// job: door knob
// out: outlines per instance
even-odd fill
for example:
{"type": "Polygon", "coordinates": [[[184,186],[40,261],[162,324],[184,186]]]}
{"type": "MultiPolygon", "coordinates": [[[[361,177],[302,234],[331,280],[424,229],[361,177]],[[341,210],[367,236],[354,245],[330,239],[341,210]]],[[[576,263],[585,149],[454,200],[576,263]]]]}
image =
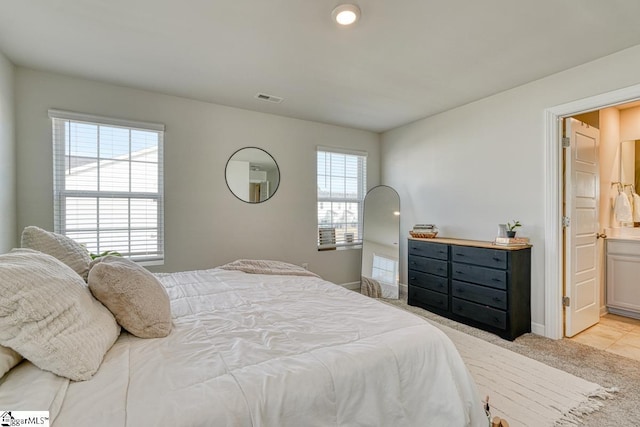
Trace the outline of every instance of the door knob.
{"type": "Polygon", "coordinates": [[[605,238],[608,236],[604,233],[597,233],[596,236],[597,239],[601,238],[605,238]]]}

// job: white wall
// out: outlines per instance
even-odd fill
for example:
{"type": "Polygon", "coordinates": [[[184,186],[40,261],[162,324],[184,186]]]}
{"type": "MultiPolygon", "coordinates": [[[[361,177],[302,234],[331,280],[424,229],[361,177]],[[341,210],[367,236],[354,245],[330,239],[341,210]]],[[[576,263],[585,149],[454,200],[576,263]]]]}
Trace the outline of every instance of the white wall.
{"type": "Polygon", "coordinates": [[[599,114],[600,132],[599,162],[600,184],[600,201],[599,220],[601,229],[607,227],[620,226],[613,218],[613,201],[617,195],[617,187],[610,184],[621,180],[620,156],[621,152],[620,141],[620,111],[613,107],[600,110],[599,114]]]}
{"type": "Polygon", "coordinates": [[[0,254],[5,252],[17,245],[16,228],[16,183],[15,172],[16,150],[14,110],[14,66],[0,51],[0,254]]]}
{"type": "MultiPolygon", "coordinates": [[[[402,232],[406,235],[414,223],[436,223],[442,236],[486,240],[493,240],[497,231],[497,224],[516,219],[525,224],[519,234],[529,236],[532,242],[532,320],[535,331],[541,331],[544,324],[544,235],[545,231],[544,210],[547,199],[545,193],[545,109],[577,100],[640,83],[640,45],[601,59],[396,129],[382,134],[382,183],[394,187],[400,194],[402,206],[402,232]]],[[[406,239],[402,244],[403,280],[406,284],[406,239]]]]}
{"type": "Polygon", "coordinates": [[[640,139],[640,107],[631,108],[620,110],[620,140],[623,141],[640,139]]]}
{"type": "MultiPolygon", "coordinates": [[[[613,201],[618,194],[616,186],[611,186],[612,182],[620,181],[620,158],[621,152],[620,141],[620,111],[613,107],[599,110],[600,142],[599,150],[600,194],[599,216],[600,230],[604,232],[604,228],[620,225],[613,219],[613,201]]],[[[600,239],[597,244],[600,279],[600,310],[602,314],[606,313],[606,299],[605,295],[606,285],[606,257],[604,240],[600,239]]]]}
{"type": "Polygon", "coordinates": [[[226,166],[225,173],[228,187],[236,196],[245,201],[249,201],[249,195],[250,165],[248,161],[238,161],[234,160],[228,162],[226,166]]]}
{"type": "Polygon", "coordinates": [[[316,248],[316,161],[315,150],[317,145],[351,148],[368,152],[368,188],[379,184],[379,134],[249,111],[21,68],[16,69],[16,82],[18,229],[34,224],[51,230],[53,225],[51,125],[46,110],[53,108],[120,118],[164,123],[166,127],[165,142],[165,236],[166,263],[157,271],[174,271],[212,267],[239,258],[261,258],[282,260],[299,264],[307,261],[311,270],[336,283],[358,281],[360,272],[360,250],[318,252],[316,248]],[[267,150],[279,164],[281,176],[280,187],[273,198],[262,204],[248,204],[237,199],[227,188],[224,175],[226,161],[236,150],[246,146],[255,146],[267,150]]]}

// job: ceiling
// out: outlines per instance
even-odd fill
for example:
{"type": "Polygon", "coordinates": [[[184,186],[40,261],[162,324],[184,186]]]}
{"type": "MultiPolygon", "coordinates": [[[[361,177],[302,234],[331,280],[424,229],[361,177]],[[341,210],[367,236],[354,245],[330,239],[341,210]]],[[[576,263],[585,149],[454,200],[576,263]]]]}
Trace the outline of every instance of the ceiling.
{"type": "Polygon", "coordinates": [[[263,112],[380,132],[420,119],[630,47],[640,43],[637,21],[640,14],[640,0],[545,0],[525,1],[503,0],[353,0],[363,12],[355,28],[338,28],[329,18],[339,0],[4,0],[0,1],[0,50],[16,65],[263,112]],[[280,105],[255,99],[258,92],[285,98],[280,105]]]}

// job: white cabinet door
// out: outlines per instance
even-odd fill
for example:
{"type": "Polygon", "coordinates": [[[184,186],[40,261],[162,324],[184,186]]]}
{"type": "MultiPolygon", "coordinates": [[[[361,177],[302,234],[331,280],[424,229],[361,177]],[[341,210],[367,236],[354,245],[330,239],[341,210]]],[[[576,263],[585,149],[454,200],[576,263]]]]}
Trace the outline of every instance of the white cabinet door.
{"type": "Polygon", "coordinates": [[[636,312],[640,314],[640,282],[638,279],[640,276],[640,256],[613,254],[607,254],[607,294],[606,299],[608,308],[619,309],[636,312]]]}

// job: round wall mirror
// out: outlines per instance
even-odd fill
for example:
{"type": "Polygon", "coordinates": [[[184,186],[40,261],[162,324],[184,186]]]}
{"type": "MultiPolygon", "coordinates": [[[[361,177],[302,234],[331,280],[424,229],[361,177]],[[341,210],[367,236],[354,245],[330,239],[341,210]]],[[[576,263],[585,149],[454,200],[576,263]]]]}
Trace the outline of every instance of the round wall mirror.
{"type": "Polygon", "coordinates": [[[236,197],[245,202],[250,203],[260,203],[265,201],[272,197],[279,186],[280,176],[278,165],[272,156],[264,150],[256,147],[246,147],[236,151],[229,159],[226,165],[225,172],[226,182],[230,190],[236,197]]]}

